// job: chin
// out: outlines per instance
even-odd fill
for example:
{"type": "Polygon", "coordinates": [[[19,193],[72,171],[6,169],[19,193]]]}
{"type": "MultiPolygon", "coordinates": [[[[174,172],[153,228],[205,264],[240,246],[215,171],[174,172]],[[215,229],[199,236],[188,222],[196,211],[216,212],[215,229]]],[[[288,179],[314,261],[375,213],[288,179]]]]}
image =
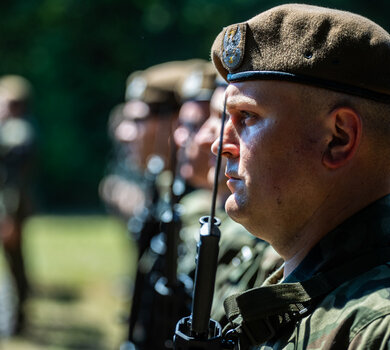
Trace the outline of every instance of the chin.
{"type": "Polygon", "coordinates": [[[236,199],[234,194],[231,194],[227,199],[225,203],[225,209],[228,215],[235,221],[240,223],[243,217],[244,212],[243,211],[236,199]]]}

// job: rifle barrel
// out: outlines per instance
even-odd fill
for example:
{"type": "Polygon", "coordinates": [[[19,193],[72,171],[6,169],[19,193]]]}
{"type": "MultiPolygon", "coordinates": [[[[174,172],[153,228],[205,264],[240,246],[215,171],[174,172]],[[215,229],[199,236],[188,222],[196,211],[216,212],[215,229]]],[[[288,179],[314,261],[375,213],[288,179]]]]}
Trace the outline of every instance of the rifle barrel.
{"type": "Polygon", "coordinates": [[[191,323],[191,335],[198,337],[203,337],[207,338],[209,333],[209,323],[213,297],[216,271],[218,262],[220,231],[218,227],[220,223],[219,219],[215,218],[211,231],[209,223],[210,218],[209,216],[205,216],[200,219],[201,226],[200,233],[200,237],[197,248],[198,249],[197,264],[195,275],[195,284],[193,296],[191,323]]]}

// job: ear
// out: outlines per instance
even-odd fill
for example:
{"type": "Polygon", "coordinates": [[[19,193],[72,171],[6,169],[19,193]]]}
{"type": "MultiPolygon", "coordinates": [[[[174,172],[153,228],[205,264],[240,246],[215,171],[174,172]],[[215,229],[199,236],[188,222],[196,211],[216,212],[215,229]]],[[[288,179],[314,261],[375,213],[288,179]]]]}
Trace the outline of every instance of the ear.
{"type": "Polygon", "coordinates": [[[357,150],[361,140],[362,126],[362,120],[358,113],[353,109],[349,107],[340,107],[333,110],[329,116],[328,120],[330,124],[331,138],[324,153],[322,161],[325,166],[330,169],[337,169],[348,163],[353,157],[357,150]]]}

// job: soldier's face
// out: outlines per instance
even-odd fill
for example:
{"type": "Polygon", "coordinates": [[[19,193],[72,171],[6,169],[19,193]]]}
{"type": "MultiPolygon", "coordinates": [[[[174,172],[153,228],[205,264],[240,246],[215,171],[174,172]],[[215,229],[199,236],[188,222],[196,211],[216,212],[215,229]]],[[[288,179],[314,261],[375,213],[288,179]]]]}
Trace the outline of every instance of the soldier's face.
{"type": "Polygon", "coordinates": [[[174,114],[165,116],[153,115],[153,114],[138,124],[138,132],[137,147],[140,165],[141,169],[147,169],[148,163],[152,156],[159,156],[164,162],[165,166],[167,166],[169,159],[169,154],[170,150],[169,145],[169,140],[171,136],[172,124],[175,117],[174,114]]]}
{"type": "Polygon", "coordinates": [[[192,186],[199,187],[208,187],[207,177],[209,166],[208,158],[209,160],[210,149],[206,152],[194,141],[194,137],[203,123],[207,118],[209,114],[209,102],[202,102],[188,101],[181,107],[179,115],[179,125],[174,133],[175,141],[179,149],[178,152],[178,159],[181,166],[180,169],[181,176],[189,182],[192,186]]]}
{"type": "MultiPolygon", "coordinates": [[[[225,127],[222,153],[227,158],[226,175],[228,179],[227,184],[231,192],[225,206],[228,213],[233,219],[241,223],[253,234],[273,243],[284,235],[292,235],[299,230],[314,213],[313,199],[317,197],[318,173],[321,167],[322,151],[317,143],[317,134],[321,132],[320,118],[308,114],[303,105],[302,98],[295,90],[297,85],[292,83],[265,81],[250,81],[246,82],[230,84],[226,91],[228,119],[225,127]]],[[[218,141],[213,144],[213,152],[217,153],[218,141]]]]}
{"type": "MultiPolygon", "coordinates": [[[[203,125],[201,127],[199,131],[196,135],[194,141],[202,152],[207,155],[207,159],[208,169],[207,180],[210,188],[213,186],[214,178],[215,171],[216,159],[215,155],[211,151],[211,146],[218,137],[220,133],[221,123],[221,119],[223,111],[224,97],[225,87],[218,87],[214,92],[212,98],[210,102],[210,115],[203,125]]],[[[223,175],[223,171],[221,171],[221,180],[225,182],[225,178],[223,175]]],[[[223,186],[220,190],[224,190],[223,186]]]]}

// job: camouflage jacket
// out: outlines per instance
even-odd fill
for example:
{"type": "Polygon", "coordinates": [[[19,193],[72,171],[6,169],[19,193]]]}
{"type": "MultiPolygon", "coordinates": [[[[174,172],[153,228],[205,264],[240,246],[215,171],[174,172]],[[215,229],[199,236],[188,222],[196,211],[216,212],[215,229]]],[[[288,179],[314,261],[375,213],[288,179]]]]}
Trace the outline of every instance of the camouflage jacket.
{"type": "MultiPolygon", "coordinates": [[[[275,335],[269,339],[266,344],[252,347],[252,349],[322,349],[390,349],[390,268],[388,248],[390,244],[390,196],[386,196],[357,213],[323,238],[310,252],[296,269],[283,281],[278,286],[289,284],[294,285],[303,284],[309,280],[315,280],[316,276],[327,273],[331,278],[335,271],[341,271],[340,267],[347,266],[343,273],[333,276],[341,281],[331,290],[312,302],[309,310],[277,330],[275,335]],[[377,264],[375,256],[384,250],[388,252],[381,257],[381,262],[377,264]],[[349,263],[357,261],[356,265],[349,263]]],[[[283,272],[281,268],[258,289],[264,289],[276,287],[273,283],[281,276],[283,272]]],[[[271,300],[266,300],[269,305],[271,300]]]]}

